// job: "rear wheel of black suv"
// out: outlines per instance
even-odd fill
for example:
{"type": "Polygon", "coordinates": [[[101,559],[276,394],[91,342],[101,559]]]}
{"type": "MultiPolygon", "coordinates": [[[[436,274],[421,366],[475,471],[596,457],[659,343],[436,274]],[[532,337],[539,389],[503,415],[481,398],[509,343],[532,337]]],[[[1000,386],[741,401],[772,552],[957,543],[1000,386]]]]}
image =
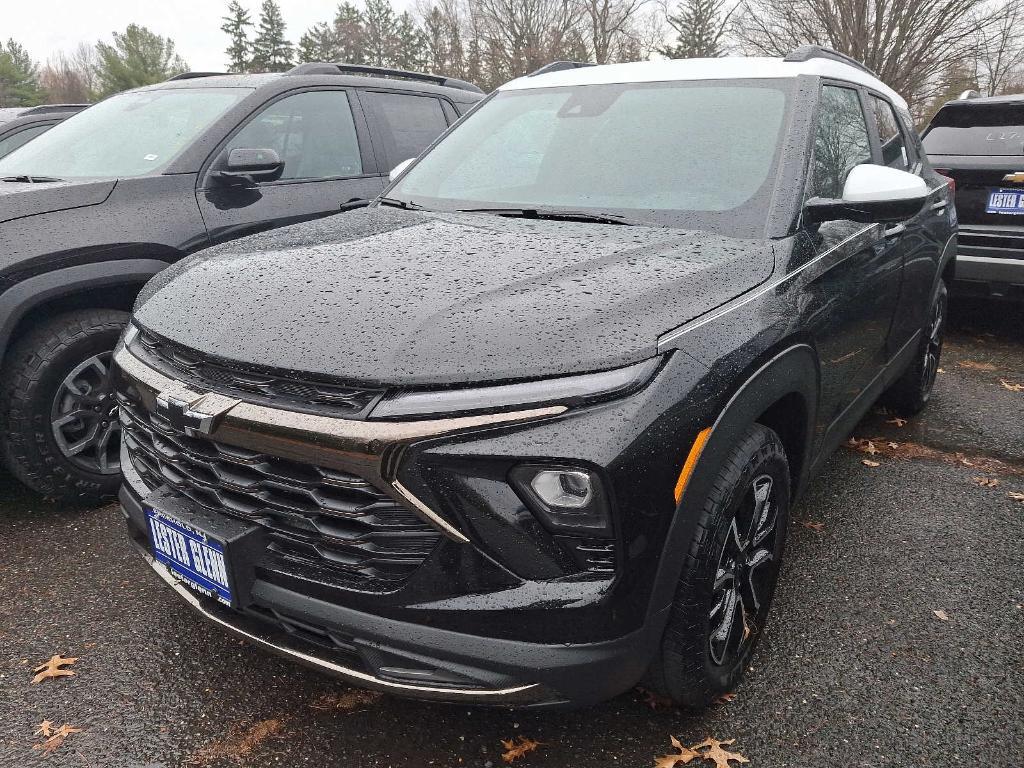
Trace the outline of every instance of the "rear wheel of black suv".
{"type": "Polygon", "coordinates": [[[0,441],[4,462],[17,479],[49,498],[77,504],[91,504],[116,492],[120,479],[119,451],[120,429],[109,373],[111,353],[129,316],[125,312],[101,309],[72,311],[37,325],[13,346],[6,360],[0,387],[0,420],[8,425],[0,441]]]}
{"type": "Polygon", "coordinates": [[[704,500],[693,539],[688,548],[665,633],[646,680],[646,686],[686,707],[703,708],[738,684],[764,628],[776,584],[783,551],[789,513],[790,475],[785,451],[777,433],[757,423],[747,429],[716,473],[712,488],[704,500]]]}
{"type": "Polygon", "coordinates": [[[914,359],[907,371],[899,378],[881,398],[881,402],[902,415],[913,416],[920,412],[928,403],[933,389],[940,361],[947,319],[948,303],[948,288],[941,279],[932,304],[928,324],[925,328],[914,359]]]}

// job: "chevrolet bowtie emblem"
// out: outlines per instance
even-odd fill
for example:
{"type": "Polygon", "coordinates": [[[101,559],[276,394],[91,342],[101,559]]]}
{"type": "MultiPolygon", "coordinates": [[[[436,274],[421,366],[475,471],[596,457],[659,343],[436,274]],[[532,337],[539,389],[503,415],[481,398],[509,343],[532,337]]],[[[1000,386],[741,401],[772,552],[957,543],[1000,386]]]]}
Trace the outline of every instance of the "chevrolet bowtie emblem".
{"type": "Polygon", "coordinates": [[[1004,176],[1002,181],[1007,182],[1024,183],[1024,171],[1018,171],[1004,176]]]}
{"type": "Polygon", "coordinates": [[[156,396],[156,411],[168,421],[173,428],[189,436],[210,435],[216,427],[218,419],[242,401],[213,393],[199,394],[182,388],[162,392],[156,396]]]}

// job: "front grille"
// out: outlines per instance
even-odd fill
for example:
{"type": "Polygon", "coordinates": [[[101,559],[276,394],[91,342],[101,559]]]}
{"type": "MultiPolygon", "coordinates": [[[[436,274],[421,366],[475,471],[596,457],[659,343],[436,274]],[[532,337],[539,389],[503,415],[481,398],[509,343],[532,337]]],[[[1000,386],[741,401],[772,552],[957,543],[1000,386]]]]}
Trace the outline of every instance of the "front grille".
{"type": "Polygon", "coordinates": [[[438,531],[360,477],[328,468],[312,466],[187,435],[131,398],[130,392],[118,394],[125,447],[136,470],[150,489],[166,484],[203,508],[261,525],[267,532],[267,562],[279,571],[328,580],[341,587],[376,592],[396,590],[428,557],[441,539],[438,531]]]}
{"type": "Polygon", "coordinates": [[[130,345],[130,351],[146,363],[169,376],[206,390],[291,409],[310,410],[324,415],[352,417],[366,414],[384,393],[383,389],[346,386],[334,383],[304,380],[250,366],[233,365],[196,352],[140,328],[130,345]]]}

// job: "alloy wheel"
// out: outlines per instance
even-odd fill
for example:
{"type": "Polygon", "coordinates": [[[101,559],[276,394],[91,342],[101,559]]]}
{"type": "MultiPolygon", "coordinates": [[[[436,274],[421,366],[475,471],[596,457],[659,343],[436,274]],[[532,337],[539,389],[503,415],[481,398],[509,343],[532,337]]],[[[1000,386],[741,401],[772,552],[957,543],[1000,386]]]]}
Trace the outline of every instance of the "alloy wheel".
{"type": "Polygon", "coordinates": [[[714,665],[732,666],[756,636],[765,619],[777,571],[776,553],[778,506],[773,479],[767,473],[756,477],[750,484],[732,520],[720,557],[713,588],[712,607],[709,614],[709,652],[714,665]]]}
{"type": "Polygon", "coordinates": [[[105,352],[89,358],[78,365],[68,374],[58,388],[51,410],[51,431],[57,446],[63,456],[78,467],[92,473],[110,475],[120,472],[119,450],[120,444],[120,426],[110,373],[111,352],[105,352]]]}
{"type": "Polygon", "coordinates": [[[924,353],[924,363],[923,392],[928,393],[934,385],[938,369],[944,334],[946,300],[941,295],[934,306],[924,353]]]}

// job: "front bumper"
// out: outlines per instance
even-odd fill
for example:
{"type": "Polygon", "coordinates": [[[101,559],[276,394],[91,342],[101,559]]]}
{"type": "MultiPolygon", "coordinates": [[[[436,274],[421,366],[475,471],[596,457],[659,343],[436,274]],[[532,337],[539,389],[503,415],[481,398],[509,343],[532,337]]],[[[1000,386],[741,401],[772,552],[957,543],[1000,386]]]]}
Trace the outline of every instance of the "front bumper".
{"type": "Polygon", "coordinates": [[[640,632],[612,641],[588,644],[540,644],[476,636],[382,617],[345,608],[257,579],[250,588],[251,609],[233,610],[188,588],[150,554],[140,523],[144,518],[141,499],[128,476],[119,496],[134,546],[158,576],[204,619],[256,646],[351,683],[390,694],[436,701],[479,705],[533,707],[582,706],[602,701],[629,689],[642,675],[652,651],[649,633],[640,632]],[[408,679],[418,674],[421,682],[408,679]]]}
{"type": "Polygon", "coordinates": [[[954,291],[956,295],[1024,301],[1024,227],[960,226],[955,272],[954,291]]]}

